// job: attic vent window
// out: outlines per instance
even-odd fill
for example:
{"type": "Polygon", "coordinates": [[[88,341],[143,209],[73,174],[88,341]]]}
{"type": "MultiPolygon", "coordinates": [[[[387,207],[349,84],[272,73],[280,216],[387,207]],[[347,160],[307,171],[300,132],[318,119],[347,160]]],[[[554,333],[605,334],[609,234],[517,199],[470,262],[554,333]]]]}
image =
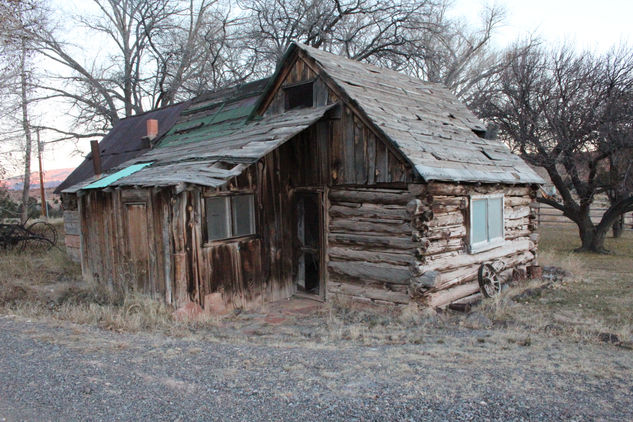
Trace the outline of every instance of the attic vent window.
{"type": "Polygon", "coordinates": [[[313,81],[297,84],[290,86],[284,87],[285,99],[285,110],[297,109],[298,108],[308,108],[313,106],[313,81]]]}

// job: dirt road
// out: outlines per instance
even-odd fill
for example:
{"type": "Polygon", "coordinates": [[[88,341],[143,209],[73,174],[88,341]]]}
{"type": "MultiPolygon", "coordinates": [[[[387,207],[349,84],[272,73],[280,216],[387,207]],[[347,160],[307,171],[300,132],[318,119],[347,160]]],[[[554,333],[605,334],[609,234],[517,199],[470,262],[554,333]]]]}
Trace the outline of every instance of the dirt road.
{"type": "Polygon", "coordinates": [[[343,341],[339,344],[297,343],[271,340],[254,342],[247,336],[229,341],[200,333],[188,337],[174,338],[159,334],[120,334],[91,327],[69,324],[33,322],[20,317],[3,315],[0,322],[0,420],[167,420],[275,420],[633,420],[633,352],[608,345],[567,343],[555,339],[532,339],[529,343],[517,341],[506,332],[479,330],[433,331],[424,335],[422,344],[365,346],[343,341]]]}

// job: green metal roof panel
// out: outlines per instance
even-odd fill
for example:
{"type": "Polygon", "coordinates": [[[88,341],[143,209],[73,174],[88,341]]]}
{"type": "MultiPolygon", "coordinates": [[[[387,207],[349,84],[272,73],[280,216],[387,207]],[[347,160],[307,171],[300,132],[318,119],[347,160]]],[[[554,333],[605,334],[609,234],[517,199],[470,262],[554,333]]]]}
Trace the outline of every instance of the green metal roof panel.
{"type": "Polygon", "coordinates": [[[208,97],[202,96],[199,101],[194,101],[182,114],[180,119],[162,139],[156,147],[161,148],[211,140],[228,135],[242,128],[246,123],[251,114],[265,84],[266,80],[262,80],[230,88],[213,93],[208,97]]]}
{"type": "Polygon", "coordinates": [[[83,187],[82,189],[97,189],[106,187],[113,183],[138,171],[152,164],[151,161],[147,163],[142,163],[134,164],[121,170],[100,179],[88,185],[83,187]]]}

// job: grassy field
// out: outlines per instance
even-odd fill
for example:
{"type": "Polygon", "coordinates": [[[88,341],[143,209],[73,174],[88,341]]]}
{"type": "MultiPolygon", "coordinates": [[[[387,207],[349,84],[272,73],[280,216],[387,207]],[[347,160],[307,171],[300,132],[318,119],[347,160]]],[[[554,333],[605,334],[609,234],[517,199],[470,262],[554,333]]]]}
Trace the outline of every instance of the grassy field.
{"type": "Polygon", "coordinates": [[[532,281],[509,290],[496,299],[483,303],[482,308],[493,320],[522,326],[531,331],[569,335],[582,338],[595,338],[608,333],[617,335],[620,340],[629,342],[633,340],[633,260],[633,231],[626,231],[623,237],[619,239],[608,238],[605,245],[612,253],[604,255],[572,252],[581,244],[576,231],[571,228],[549,227],[545,226],[540,229],[539,261],[542,266],[554,266],[562,268],[572,274],[563,281],[547,285],[540,281],[532,281]]]}
{"type": "Polygon", "coordinates": [[[446,328],[454,327],[493,328],[506,331],[521,342],[529,342],[530,336],[553,335],[600,342],[600,335],[616,335],[619,342],[633,342],[633,232],[627,231],[622,239],[607,239],[606,246],[613,252],[607,256],[572,252],[579,244],[576,233],[568,228],[542,227],[539,260],[541,265],[561,267],[570,273],[563,281],[553,282],[538,280],[523,282],[503,292],[499,297],[485,301],[475,308],[472,314],[438,313],[428,310],[419,311],[410,306],[400,312],[371,310],[330,302],[316,314],[289,318],[281,325],[262,323],[266,309],[256,313],[241,313],[222,318],[205,316],[196,321],[179,321],[168,306],[133,292],[115,294],[82,282],[79,266],[69,260],[61,250],[55,249],[43,254],[26,255],[2,252],[0,259],[0,312],[20,314],[27,317],[61,320],[93,325],[116,331],[158,330],[174,334],[206,327],[224,339],[246,331],[260,334],[262,339],[289,339],[298,332],[309,333],[308,338],[321,337],[332,341],[349,340],[366,343],[387,342],[417,343],[420,339],[420,329],[431,330],[435,327],[446,328]]]}

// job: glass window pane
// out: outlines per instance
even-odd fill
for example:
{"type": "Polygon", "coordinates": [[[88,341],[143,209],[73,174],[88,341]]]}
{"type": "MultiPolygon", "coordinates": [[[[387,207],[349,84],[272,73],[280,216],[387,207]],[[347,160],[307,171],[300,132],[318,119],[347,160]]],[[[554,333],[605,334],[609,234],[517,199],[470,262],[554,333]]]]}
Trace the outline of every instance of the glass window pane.
{"type": "Polygon", "coordinates": [[[472,200],[472,205],[471,209],[472,215],[472,225],[471,229],[472,235],[472,243],[474,244],[487,241],[486,214],[486,199],[481,199],[479,200],[472,200]]]}
{"type": "Polygon", "coordinates": [[[252,234],[254,233],[254,224],[253,195],[241,195],[232,197],[232,220],[233,236],[240,236],[252,234]]]}
{"type": "Polygon", "coordinates": [[[489,198],[488,201],[488,218],[489,236],[489,240],[497,239],[503,236],[503,198],[489,198]]]}
{"type": "Polygon", "coordinates": [[[229,228],[227,222],[227,197],[223,197],[219,198],[206,198],[206,216],[208,240],[212,240],[221,239],[229,237],[229,228]]]}

